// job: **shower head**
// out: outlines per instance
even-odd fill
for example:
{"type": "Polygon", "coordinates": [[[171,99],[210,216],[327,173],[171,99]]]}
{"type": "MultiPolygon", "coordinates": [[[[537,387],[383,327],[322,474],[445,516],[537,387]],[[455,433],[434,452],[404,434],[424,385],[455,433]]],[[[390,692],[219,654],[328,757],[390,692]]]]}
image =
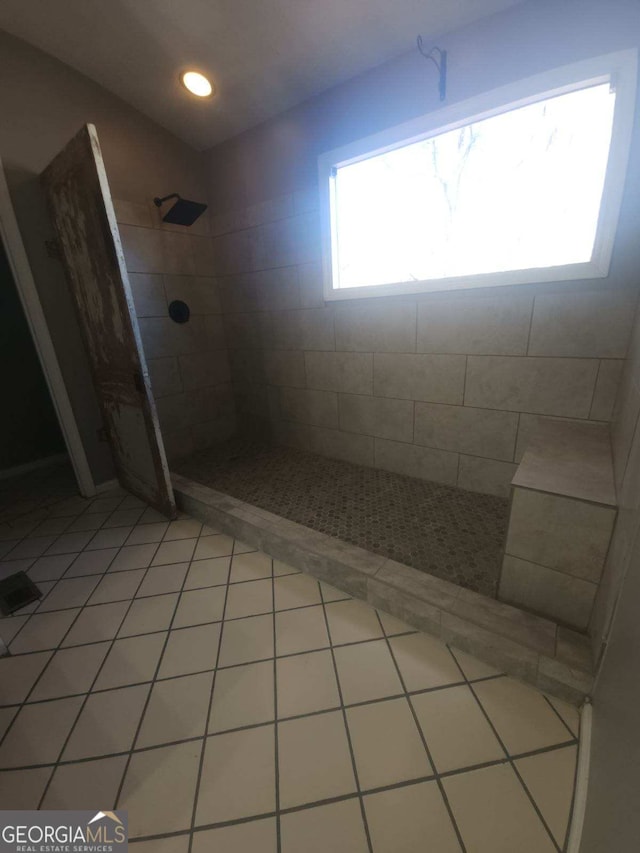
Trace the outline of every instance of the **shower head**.
{"type": "Polygon", "coordinates": [[[164,222],[186,226],[191,226],[207,208],[206,204],[188,200],[181,198],[178,194],[174,193],[162,198],[158,197],[154,198],[154,203],[159,209],[165,201],[172,199],[178,199],[162,218],[164,222]]]}

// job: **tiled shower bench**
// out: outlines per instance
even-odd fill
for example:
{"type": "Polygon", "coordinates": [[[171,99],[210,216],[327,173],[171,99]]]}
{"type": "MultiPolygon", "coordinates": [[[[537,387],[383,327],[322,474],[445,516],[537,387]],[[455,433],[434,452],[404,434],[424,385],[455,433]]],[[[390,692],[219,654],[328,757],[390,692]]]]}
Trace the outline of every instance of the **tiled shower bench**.
{"type": "Polygon", "coordinates": [[[617,513],[609,425],[542,420],[524,455],[512,481],[512,501],[505,553],[498,591],[498,598],[581,631],[586,631],[607,555],[617,513]]]}
{"type": "Polygon", "coordinates": [[[553,695],[579,705],[589,693],[592,685],[591,652],[587,638],[550,620],[493,599],[308,528],[176,474],[171,475],[179,509],[221,530],[384,611],[480,659],[553,695]]]}

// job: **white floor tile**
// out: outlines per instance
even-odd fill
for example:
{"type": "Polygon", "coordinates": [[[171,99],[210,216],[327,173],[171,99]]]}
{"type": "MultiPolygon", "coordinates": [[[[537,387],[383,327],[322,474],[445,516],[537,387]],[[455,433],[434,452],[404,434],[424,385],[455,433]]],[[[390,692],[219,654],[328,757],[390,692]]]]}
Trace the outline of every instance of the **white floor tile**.
{"type": "Polygon", "coordinates": [[[329,649],[277,659],[277,670],[278,714],[279,718],[301,715],[339,707],[340,701],[332,657],[329,649]]]}
{"type": "Polygon", "coordinates": [[[272,721],[275,715],[273,662],[270,660],[217,670],[208,732],[213,733],[272,721]]]}
{"type": "Polygon", "coordinates": [[[126,764],[126,756],[116,756],[74,764],[60,766],[56,769],[42,807],[46,809],[94,809],[96,801],[102,804],[101,808],[113,809],[118,789],[126,764]]]}
{"type": "Polygon", "coordinates": [[[445,644],[434,638],[421,633],[390,638],[390,644],[408,691],[422,690],[463,681],[463,677],[451,653],[445,644]]]}
{"type": "Polygon", "coordinates": [[[208,625],[198,626],[171,631],[162,659],[158,677],[167,678],[178,675],[184,675],[212,669],[216,666],[216,662],[220,633],[220,623],[215,623],[208,625]]]}
{"type": "Polygon", "coordinates": [[[90,695],[73,730],[62,757],[63,761],[69,761],[128,751],[132,747],[135,734],[143,712],[150,686],[146,684],[106,691],[90,695]]]}
{"type": "Polygon", "coordinates": [[[136,748],[142,748],[204,735],[211,691],[213,672],[192,675],[156,682],[153,686],[148,704],[136,743],[136,748]]]}
{"type": "Polygon", "coordinates": [[[272,558],[262,552],[254,552],[235,555],[232,560],[232,567],[230,577],[230,582],[235,583],[271,577],[272,573],[272,558]]]}
{"type": "Polygon", "coordinates": [[[220,652],[219,666],[224,667],[273,657],[274,652],[273,643],[273,618],[271,614],[244,618],[225,623],[220,652]]]}
{"type": "Polygon", "coordinates": [[[461,853],[461,849],[451,820],[436,781],[427,781],[365,796],[364,801],[368,824],[374,850],[378,853],[423,853],[430,847],[435,853],[461,853]],[[428,838],[428,848],[424,844],[428,838]]]}
{"type": "Polygon", "coordinates": [[[331,640],[334,645],[381,638],[384,634],[377,618],[375,610],[363,602],[355,600],[348,600],[331,603],[326,605],[326,610],[331,640]]]}
{"type": "Polygon", "coordinates": [[[110,642],[105,642],[62,649],[56,652],[31,693],[28,701],[38,701],[88,692],[110,647],[110,642]]]}
{"type": "Polygon", "coordinates": [[[339,647],[334,650],[337,670],[344,703],[350,704],[378,699],[388,696],[402,694],[404,690],[385,640],[380,640],[339,647]]]}
{"type": "Polygon", "coordinates": [[[346,801],[324,805],[284,815],[281,820],[282,853],[327,853],[365,853],[369,851],[359,800],[354,798],[346,801]]]}
{"type": "Polygon", "coordinates": [[[222,822],[272,812],[275,807],[275,738],[273,725],[266,725],[240,732],[212,735],[207,738],[196,815],[196,825],[222,822]],[[219,772],[224,767],[224,773],[219,772]]]}
{"type": "Polygon", "coordinates": [[[504,758],[504,753],[490,726],[468,687],[458,686],[412,696],[411,700],[437,770],[443,772],[468,767],[486,762],[504,758]]]}
{"type": "Polygon", "coordinates": [[[417,726],[406,698],[378,702],[347,709],[347,719],[361,788],[370,789],[394,784],[416,778],[430,776],[433,772],[417,726]]]}
{"type": "Polygon", "coordinates": [[[169,629],[179,597],[178,593],[171,594],[154,596],[150,598],[137,599],[132,602],[118,635],[120,637],[125,637],[165,630],[169,629]]]}
{"type": "Polygon", "coordinates": [[[177,628],[222,620],[226,592],[225,587],[210,587],[203,589],[182,592],[175,616],[172,627],[177,628]]]}
{"type": "MultiPolygon", "coordinates": [[[[192,853],[210,853],[214,851],[220,851],[226,853],[277,853],[277,831],[275,818],[268,818],[194,833],[193,840],[192,853]]],[[[154,848],[150,853],[173,853],[173,851],[154,848]]],[[[175,853],[187,853],[181,850],[175,853]]],[[[139,853],[147,853],[146,850],[139,853]]]]}
{"type": "MultiPolygon", "coordinates": [[[[99,605],[82,609],[71,629],[63,641],[61,646],[65,647],[113,639],[116,635],[129,605],[129,601],[123,601],[99,605]]],[[[62,611],[65,613],[78,611],[62,611]]]]}
{"type": "Polygon", "coordinates": [[[572,799],[577,753],[577,746],[572,746],[516,760],[515,764],[525,784],[535,801],[560,848],[563,848],[567,831],[572,799]]]}
{"type": "Polygon", "coordinates": [[[282,611],[275,614],[276,642],[277,655],[283,655],[320,649],[329,646],[329,640],[322,606],[318,606],[298,610],[282,611]]]}
{"type": "Polygon", "coordinates": [[[75,697],[23,706],[0,747],[0,768],[7,768],[52,763],[56,762],[82,704],[83,697],[75,697]]]}
{"type": "Polygon", "coordinates": [[[118,807],[128,809],[130,837],[176,832],[190,828],[202,745],[202,741],[199,740],[135,753],[127,771],[118,807]]]}
{"type": "Polygon", "coordinates": [[[278,724],[279,777],[281,807],[286,808],[351,793],[356,790],[355,781],[342,711],[332,711],[295,720],[288,720],[278,724]]]}
{"type": "MultiPolygon", "coordinates": [[[[67,610],[33,615],[17,637],[11,644],[11,654],[18,654],[56,648],[61,642],[77,616],[81,612],[78,608],[67,610]]],[[[0,636],[4,637],[1,625],[0,627],[0,636]]]]}
{"type": "Polygon", "coordinates": [[[24,700],[52,656],[52,652],[46,651],[22,656],[6,657],[0,658],[0,705],[20,704],[24,700]]]}
{"type": "Polygon", "coordinates": [[[443,781],[445,791],[466,848],[477,853],[551,853],[556,849],[510,765],[500,765],[447,777],[443,781]]]}
{"type": "Polygon", "coordinates": [[[474,684],[474,690],[510,754],[515,755],[568,741],[572,738],[565,726],[546,701],[543,695],[536,690],[507,677],[503,677],[474,684]]]}
{"type": "Polygon", "coordinates": [[[192,561],[184,586],[185,589],[195,589],[218,585],[226,585],[228,579],[231,559],[230,557],[222,557],[192,561]]]}
{"type": "Polygon", "coordinates": [[[97,680],[94,690],[101,690],[150,681],[154,676],[165,640],[165,634],[151,634],[144,636],[116,640],[104,663],[97,680]]]}

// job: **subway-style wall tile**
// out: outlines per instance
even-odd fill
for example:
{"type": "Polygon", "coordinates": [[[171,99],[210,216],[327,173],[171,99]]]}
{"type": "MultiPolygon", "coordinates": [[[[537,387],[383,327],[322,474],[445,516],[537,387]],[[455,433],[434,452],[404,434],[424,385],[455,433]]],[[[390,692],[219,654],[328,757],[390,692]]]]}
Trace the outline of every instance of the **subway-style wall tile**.
{"type": "Polygon", "coordinates": [[[481,297],[458,294],[457,298],[445,299],[422,297],[418,304],[418,352],[500,355],[522,355],[526,353],[533,301],[531,296],[502,295],[489,297],[481,297]]]}
{"type": "Polygon", "coordinates": [[[137,317],[166,317],[168,312],[168,305],[163,284],[163,278],[160,274],[129,273],[128,276],[137,317]]]}
{"type": "Polygon", "coordinates": [[[596,383],[590,414],[590,420],[610,421],[613,416],[614,407],[619,388],[624,360],[601,360],[596,383]]]}
{"type": "Polygon", "coordinates": [[[462,404],[463,400],[466,360],[465,356],[457,355],[439,355],[374,353],[374,394],[378,396],[446,403],[462,404]]]}
{"type": "Polygon", "coordinates": [[[511,481],[518,466],[511,463],[460,454],[457,486],[472,491],[495,495],[501,497],[508,497],[511,490],[511,481]]]}
{"type": "Polygon", "coordinates": [[[515,413],[459,406],[432,404],[416,402],[414,443],[430,447],[512,462],[513,458],[519,416],[515,413]]]}
{"type": "Polygon", "coordinates": [[[458,454],[385,439],[375,438],[375,467],[412,477],[416,477],[450,485],[456,485],[458,469],[458,454]]]}
{"type": "Polygon", "coordinates": [[[373,354],[356,352],[332,352],[306,351],[305,356],[306,380],[309,388],[337,391],[347,393],[369,395],[373,394],[373,354]]]}
{"type": "Polygon", "coordinates": [[[508,554],[597,583],[601,576],[614,524],[616,512],[614,508],[516,487],[513,497],[506,549],[508,554]]]}
{"type": "Polygon", "coordinates": [[[336,392],[321,391],[308,389],[282,388],[280,394],[280,403],[282,416],[286,419],[317,426],[333,428],[338,428],[338,401],[336,392]]]}
{"type": "Polygon", "coordinates": [[[638,292],[610,288],[605,291],[544,294],[536,296],[535,300],[529,347],[529,355],[599,358],[624,358],[633,320],[638,292]]]}
{"type": "Polygon", "coordinates": [[[589,621],[597,588],[595,584],[573,577],[537,564],[506,555],[503,563],[498,594],[499,599],[511,604],[522,606],[529,610],[571,626],[579,630],[585,630],[589,621]]]}
{"type": "Polygon", "coordinates": [[[469,356],[468,361],[465,394],[465,405],[478,407],[580,418],[587,418],[590,410],[599,363],[594,359],[469,356]]]}
{"type": "Polygon", "coordinates": [[[413,442],[413,425],[414,403],[408,400],[401,400],[346,394],[339,394],[339,418],[340,428],[346,431],[382,438],[387,438],[407,442],[413,442]]]}
{"type": "Polygon", "coordinates": [[[338,305],[335,312],[336,350],[343,351],[386,352],[412,353],[416,351],[416,303],[412,301],[406,302],[398,302],[391,299],[380,299],[380,304],[368,304],[344,307],[338,305]]]}

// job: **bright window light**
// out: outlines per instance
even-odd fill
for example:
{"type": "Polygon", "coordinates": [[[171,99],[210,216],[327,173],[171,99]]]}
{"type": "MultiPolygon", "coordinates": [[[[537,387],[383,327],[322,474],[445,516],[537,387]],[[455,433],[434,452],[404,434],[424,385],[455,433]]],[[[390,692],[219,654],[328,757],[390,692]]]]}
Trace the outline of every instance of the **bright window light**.
{"type": "MultiPolygon", "coordinates": [[[[600,80],[529,99],[525,105],[507,106],[493,113],[404,140],[333,163],[325,178],[328,184],[330,280],[332,290],[384,288],[384,292],[420,290],[419,283],[440,282],[440,286],[423,289],[447,289],[449,281],[456,287],[541,280],[535,271],[554,270],[558,278],[590,277],[586,266],[594,260],[614,130],[617,94],[609,79],[600,80]],[[576,274],[558,272],[564,268],[576,274]]],[[[370,291],[353,295],[377,295],[370,291]]]]}

